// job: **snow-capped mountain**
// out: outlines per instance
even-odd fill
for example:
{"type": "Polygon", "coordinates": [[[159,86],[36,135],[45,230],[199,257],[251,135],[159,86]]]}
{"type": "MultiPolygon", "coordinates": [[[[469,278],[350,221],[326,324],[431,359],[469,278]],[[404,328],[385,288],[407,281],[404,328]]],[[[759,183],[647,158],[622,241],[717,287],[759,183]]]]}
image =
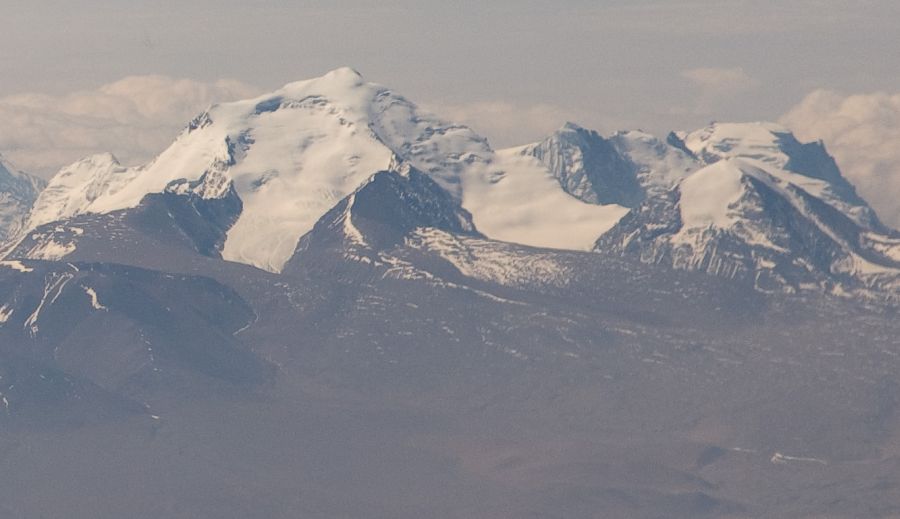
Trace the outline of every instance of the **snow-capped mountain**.
{"type": "Polygon", "coordinates": [[[707,165],[726,158],[739,158],[762,169],[786,179],[833,206],[862,225],[881,227],[873,210],[859,197],[851,184],[843,177],[834,160],[827,152],[822,142],[800,143],[789,130],[777,124],[758,122],[754,123],[716,123],[692,133],[672,136],[681,140],[686,148],[703,164],[707,165]]]}
{"type": "MultiPolygon", "coordinates": [[[[355,275],[417,281],[438,286],[463,286],[474,281],[491,283],[512,287],[526,286],[532,288],[567,285],[573,271],[560,256],[562,251],[531,248],[486,238],[476,229],[471,215],[429,177],[407,164],[396,169],[380,172],[334,207],[301,239],[296,252],[283,271],[287,275],[322,278],[342,278],[355,275]]],[[[580,252],[582,258],[595,259],[593,254],[580,252]]]]}
{"type": "Polygon", "coordinates": [[[35,202],[26,223],[28,229],[33,229],[45,224],[65,219],[85,212],[85,208],[89,206],[98,199],[119,191],[132,177],[131,171],[120,164],[114,155],[107,153],[87,157],[63,168],[52,178],[35,202]]]}
{"type": "Polygon", "coordinates": [[[820,143],[800,143],[787,129],[772,123],[717,123],[690,133],[671,133],[665,141],[639,131],[618,132],[607,138],[568,122],[564,127],[539,143],[503,151],[507,154],[529,156],[540,160],[572,196],[589,203],[614,203],[632,208],[628,215],[598,240],[595,249],[623,254],[654,264],[752,280],[760,290],[793,290],[816,287],[840,292],[851,287],[896,292],[900,285],[900,244],[897,233],[882,225],[874,212],[857,194],[820,143]]]}
{"type": "Polygon", "coordinates": [[[46,184],[44,180],[29,175],[18,170],[0,155],[0,250],[7,240],[20,231],[27,216],[39,194],[46,184]]]}
{"type": "Polygon", "coordinates": [[[406,164],[398,170],[386,170],[377,173],[323,216],[311,230],[300,239],[296,252],[284,270],[288,272],[301,267],[310,251],[320,253],[324,250],[342,255],[347,260],[372,264],[392,264],[395,260],[387,256],[390,250],[402,244],[412,232],[425,228],[442,230],[457,235],[481,237],[474,225],[471,214],[460,206],[458,202],[427,175],[406,164]]]}
{"type": "Polygon", "coordinates": [[[504,151],[504,153],[535,157],[545,165],[568,193],[586,202],[594,204],[616,204],[628,207],[634,207],[643,201],[647,195],[666,190],[698,167],[697,161],[687,152],[642,131],[622,131],[605,138],[598,133],[569,122],[541,142],[504,151]]]}
{"type": "MultiPolygon", "coordinates": [[[[140,257],[155,249],[185,265],[191,253],[229,260],[280,273],[290,259],[299,260],[298,244],[326,214],[346,223],[352,221],[353,193],[368,185],[366,195],[392,178],[401,193],[415,185],[416,193],[403,195],[430,199],[421,208],[461,211],[487,239],[553,249],[596,249],[638,257],[644,262],[754,280],[761,290],[815,287],[838,290],[852,286],[896,290],[900,245],[896,233],[886,228],[843,176],[821,143],[801,143],[786,129],[770,123],[715,124],[692,133],[672,133],[664,140],[640,131],[620,131],[608,137],[570,123],[539,143],[495,152],[485,139],[466,128],[424,113],[404,97],[382,86],[365,82],[358,73],[346,67],[253,99],[214,106],[191,121],[171,146],[146,166],[124,167],[111,154],[94,155],[62,169],[37,199],[9,258],[103,260],[105,255],[143,267],[140,257]]],[[[390,214],[392,203],[386,195],[377,205],[390,214]]]]}
{"type": "Polygon", "coordinates": [[[786,129],[768,123],[716,124],[693,133],[675,136],[701,167],[668,191],[648,198],[599,239],[596,248],[634,256],[644,262],[753,280],[760,290],[796,290],[816,287],[839,292],[852,288],[879,288],[895,294],[900,285],[900,235],[884,227],[841,174],[820,143],[800,144],[786,129]]]}
{"type": "Polygon", "coordinates": [[[485,139],[465,127],[448,123],[417,109],[411,102],[385,87],[365,82],[357,72],[344,67],[316,79],[289,84],[278,91],[254,99],[214,106],[193,120],[171,146],[148,165],[124,168],[110,154],[92,157],[63,169],[52,181],[29,218],[29,229],[82,214],[105,214],[138,207],[148,194],[168,192],[210,199],[222,198],[233,188],[241,202],[241,212],[228,232],[220,253],[226,259],[278,272],[292,255],[298,241],[326,211],[375,173],[403,161],[426,173],[472,214],[480,230],[492,238],[547,247],[589,249],[598,235],[612,226],[626,211],[618,205],[586,205],[568,196],[540,163],[532,158],[494,153],[485,139]]]}
{"type": "Polygon", "coordinates": [[[469,517],[867,517],[896,511],[900,460],[895,454],[900,403],[899,299],[900,287],[900,240],[853,191],[820,144],[800,144],[784,129],[770,124],[717,125],[660,139],[636,130],[607,136],[569,124],[541,143],[496,152],[471,130],[419,112],[410,102],[345,68],[252,100],[215,106],[191,122],[170,148],[148,165],[128,168],[106,153],[64,167],[40,196],[0,269],[0,517],[120,518],[469,517]],[[876,295],[867,299],[834,297],[833,293],[876,295]]]}

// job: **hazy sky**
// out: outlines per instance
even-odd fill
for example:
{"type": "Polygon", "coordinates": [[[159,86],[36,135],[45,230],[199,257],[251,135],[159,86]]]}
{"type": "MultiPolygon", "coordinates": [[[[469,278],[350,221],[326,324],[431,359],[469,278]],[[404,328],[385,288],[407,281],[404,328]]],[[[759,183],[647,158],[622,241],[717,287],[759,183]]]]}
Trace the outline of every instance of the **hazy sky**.
{"type": "MultiPolygon", "coordinates": [[[[0,59],[0,116],[34,128],[0,130],[0,151],[45,173],[56,159],[52,152],[39,159],[27,154],[32,141],[45,135],[66,145],[73,116],[100,117],[88,126],[100,132],[104,117],[79,105],[64,115],[30,112],[37,101],[70,100],[73,92],[88,95],[128,76],[161,75],[155,81],[193,80],[192,100],[160,115],[142,113],[144,129],[128,135],[128,115],[115,119],[129,140],[116,151],[127,158],[141,159],[140,144],[148,150],[183,124],[183,115],[204,103],[275,88],[289,81],[316,76],[344,64],[360,70],[367,79],[388,85],[443,116],[469,123],[500,147],[534,140],[569,119],[605,131],[637,127],[658,133],[701,126],[711,120],[778,120],[818,89],[840,96],[900,92],[900,2],[893,0],[794,0],[787,2],[709,0],[576,0],[549,2],[498,0],[493,2],[364,0],[335,2],[236,0],[2,0],[0,59]]],[[[129,96],[149,95],[146,84],[129,96]]],[[[84,138],[82,149],[89,150],[95,142],[84,138]]],[[[105,101],[90,104],[102,112],[105,101]]]]}
{"type": "Polygon", "coordinates": [[[267,89],[346,65],[359,69],[368,79],[390,85],[422,104],[454,104],[481,101],[552,105],[584,117],[583,123],[598,126],[618,123],[658,130],[701,125],[711,117],[721,119],[776,118],[813,89],[826,88],[854,92],[897,89],[900,79],[900,1],[795,0],[784,2],[711,0],[535,1],[528,0],[480,2],[362,0],[334,2],[235,0],[77,0],[3,0],[3,44],[0,48],[0,95],[37,91],[60,93],[92,87],[135,74],[158,74],[202,80],[233,78],[267,89]],[[721,69],[732,74],[690,75],[692,69],[721,69]]]}

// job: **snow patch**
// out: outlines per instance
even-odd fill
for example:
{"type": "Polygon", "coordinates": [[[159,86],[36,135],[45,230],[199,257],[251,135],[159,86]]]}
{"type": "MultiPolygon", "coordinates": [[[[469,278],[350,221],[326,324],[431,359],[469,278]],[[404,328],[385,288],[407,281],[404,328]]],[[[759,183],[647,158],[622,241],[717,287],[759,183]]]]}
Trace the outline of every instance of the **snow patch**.
{"type": "Polygon", "coordinates": [[[23,273],[28,273],[33,272],[32,268],[28,267],[21,262],[12,260],[5,261],[0,261],[0,266],[6,267],[17,271],[23,273]]]}
{"type": "Polygon", "coordinates": [[[12,307],[8,305],[3,305],[0,309],[0,324],[4,324],[8,322],[14,311],[12,307]]]}
{"type": "Polygon", "coordinates": [[[346,208],[342,217],[344,233],[353,245],[360,247],[366,247],[368,246],[363,235],[354,225],[352,221],[352,211],[355,201],[356,196],[354,192],[348,199],[346,208]]]}
{"type": "Polygon", "coordinates": [[[715,227],[721,229],[731,228],[741,217],[732,211],[731,207],[739,201],[745,190],[742,181],[744,173],[735,161],[725,160],[703,168],[687,178],[681,184],[681,197],[679,205],[684,228],[696,228],[715,227]]]}
{"type": "Polygon", "coordinates": [[[802,462],[815,463],[823,465],[827,465],[826,461],[821,459],[809,457],[798,457],[785,455],[779,452],[775,452],[769,461],[774,464],[786,464],[790,462],[802,462]]]}
{"type": "Polygon", "coordinates": [[[863,235],[863,237],[868,243],[871,248],[878,253],[894,262],[900,263],[900,238],[891,238],[870,232],[863,235]]]}
{"type": "Polygon", "coordinates": [[[45,283],[42,299],[32,313],[26,320],[23,326],[30,333],[32,337],[36,336],[39,330],[38,322],[42,310],[49,304],[53,304],[58,298],[69,281],[75,277],[70,273],[64,273],[60,275],[52,275],[45,283]]]}
{"type": "Polygon", "coordinates": [[[52,234],[35,234],[31,237],[37,243],[24,255],[31,259],[56,261],[61,259],[75,251],[77,247],[74,243],[56,241],[52,234]]]}
{"type": "Polygon", "coordinates": [[[108,308],[100,303],[96,292],[92,287],[82,286],[82,288],[88,296],[90,300],[92,308],[96,310],[108,311],[108,308]]]}
{"type": "Polygon", "coordinates": [[[544,284],[565,285],[569,278],[569,270],[557,260],[554,254],[537,251],[527,254],[518,253],[507,245],[487,240],[458,236],[432,228],[419,228],[407,240],[407,244],[414,248],[435,253],[450,263],[465,276],[484,281],[492,282],[507,286],[524,286],[539,282],[544,284]]]}

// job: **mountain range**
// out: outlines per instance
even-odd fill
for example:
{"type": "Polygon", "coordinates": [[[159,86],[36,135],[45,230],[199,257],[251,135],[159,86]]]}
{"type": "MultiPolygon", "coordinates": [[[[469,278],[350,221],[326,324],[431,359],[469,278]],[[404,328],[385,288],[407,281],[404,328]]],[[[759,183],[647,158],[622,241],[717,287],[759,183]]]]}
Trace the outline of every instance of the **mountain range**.
{"type": "Polygon", "coordinates": [[[540,142],[498,151],[473,130],[427,113],[399,94],[345,67],[256,98],[213,106],[189,122],[170,147],[146,165],[124,166],[111,153],[91,156],[62,169],[45,184],[0,160],[0,336],[1,509],[8,517],[598,517],[889,517],[900,509],[898,440],[900,233],[886,226],[846,179],[821,143],[800,143],[787,129],[773,123],[720,123],[659,138],[637,130],[604,135],[569,122],[540,142]]]}

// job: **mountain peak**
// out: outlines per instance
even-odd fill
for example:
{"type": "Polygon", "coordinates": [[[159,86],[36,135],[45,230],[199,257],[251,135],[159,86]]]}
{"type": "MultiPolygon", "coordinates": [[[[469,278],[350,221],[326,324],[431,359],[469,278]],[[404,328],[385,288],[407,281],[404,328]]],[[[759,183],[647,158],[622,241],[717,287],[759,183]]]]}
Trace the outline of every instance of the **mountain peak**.
{"type": "Polygon", "coordinates": [[[112,153],[101,153],[89,156],[61,169],[49,182],[46,187],[37,198],[27,221],[27,231],[41,225],[76,215],[82,212],[83,208],[104,197],[114,194],[124,187],[137,174],[137,170],[123,167],[112,153]]]}
{"type": "Polygon", "coordinates": [[[792,132],[777,123],[765,122],[730,123],[715,122],[704,128],[680,136],[687,149],[709,164],[723,158],[739,156],[761,160],[783,167],[789,159],[784,150],[785,144],[796,142],[792,132]]]}
{"type": "Polygon", "coordinates": [[[0,156],[0,180],[4,177],[19,179],[23,178],[24,174],[10,161],[5,158],[1,153],[0,156]]]}
{"type": "Polygon", "coordinates": [[[75,164],[83,164],[95,166],[119,166],[121,165],[117,157],[113,153],[107,152],[102,152],[96,154],[90,155],[74,163],[75,164]]]}
{"type": "Polygon", "coordinates": [[[727,158],[739,158],[783,179],[796,184],[818,196],[829,198],[835,204],[840,205],[842,210],[864,226],[882,227],[875,214],[857,194],[852,185],[844,178],[836,164],[821,142],[801,143],[790,130],[776,123],[766,122],[745,123],[714,123],[707,127],[684,135],[681,141],[686,149],[705,165],[727,158]]]}
{"type": "Polygon", "coordinates": [[[745,192],[744,179],[747,175],[758,171],[737,158],[726,158],[709,166],[702,168],[684,179],[680,184],[680,205],[682,222],[685,228],[702,228],[713,227],[723,229],[731,227],[736,224],[740,217],[733,209],[745,192]]]}
{"type": "Polygon", "coordinates": [[[342,91],[350,90],[373,84],[366,83],[362,75],[355,69],[348,67],[341,67],[330,71],[323,75],[315,78],[291,82],[285,85],[275,93],[290,96],[297,95],[301,96],[309,94],[311,90],[316,90],[321,94],[326,94],[330,92],[338,93],[342,91]]]}
{"type": "Polygon", "coordinates": [[[478,227],[493,238],[539,246],[586,249],[623,214],[623,207],[586,205],[566,195],[537,161],[497,155],[485,139],[470,129],[419,111],[415,104],[386,87],[364,81],[357,71],[344,67],[310,80],[291,83],[276,91],[255,98],[213,106],[193,120],[170,147],[145,166],[123,168],[109,155],[86,159],[63,169],[45,198],[53,203],[42,204],[33,221],[35,225],[86,213],[105,214],[138,208],[148,195],[164,193],[216,199],[234,194],[242,201],[240,214],[228,230],[220,256],[278,273],[293,253],[298,239],[312,229],[318,219],[374,173],[404,162],[426,175],[473,215],[478,227]]]}
{"type": "Polygon", "coordinates": [[[363,78],[362,74],[354,68],[347,66],[343,66],[332,70],[321,77],[342,81],[362,82],[363,78]]]}
{"type": "Polygon", "coordinates": [[[627,207],[634,207],[644,199],[648,192],[669,188],[687,173],[695,169],[694,160],[685,153],[651,135],[639,130],[617,132],[608,138],[568,121],[564,126],[542,141],[517,150],[520,154],[533,156],[545,165],[567,193],[585,202],[593,204],[616,204],[627,207]]]}
{"type": "Polygon", "coordinates": [[[686,176],[673,190],[647,199],[598,240],[597,248],[633,256],[646,263],[663,264],[679,269],[704,271],[714,275],[749,280],[758,290],[791,292],[814,287],[834,291],[862,289],[878,286],[888,290],[900,280],[900,246],[897,240],[860,216],[866,207],[854,206],[834,195],[831,184],[775,168],[753,157],[726,156],[686,176]]]}
{"type": "Polygon", "coordinates": [[[586,131],[586,128],[576,123],[570,121],[566,121],[563,125],[557,132],[558,133],[573,131],[586,131]]]}
{"type": "Polygon", "coordinates": [[[387,260],[384,253],[401,244],[408,235],[418,229],[435,229],[460,235],[480,237],[470,214],[429,176],[405,163],[399,170],[390,169],[377,172],[320,218],[312,230],[301,238],[294,255],[284,268],[289,272],[301,269],[306,262],[320,253],[336,252],[344,258],[372,264],[380,264],[387,260]]]}
{"type": "Polygon", "coordinates": [[[0,248],[8,240],[19,232],[27,215],[39,194],[46,184],[44,180],[27,174],[19,170],[10,162],[0,155],[0,248]]]}
{"type": "Polygon", "coordinates": [[[0,168],[7,169],[13,169],[8,167],[11,165],[8,162],[4,157],[2,153],[0,153],[0,168]]]}

